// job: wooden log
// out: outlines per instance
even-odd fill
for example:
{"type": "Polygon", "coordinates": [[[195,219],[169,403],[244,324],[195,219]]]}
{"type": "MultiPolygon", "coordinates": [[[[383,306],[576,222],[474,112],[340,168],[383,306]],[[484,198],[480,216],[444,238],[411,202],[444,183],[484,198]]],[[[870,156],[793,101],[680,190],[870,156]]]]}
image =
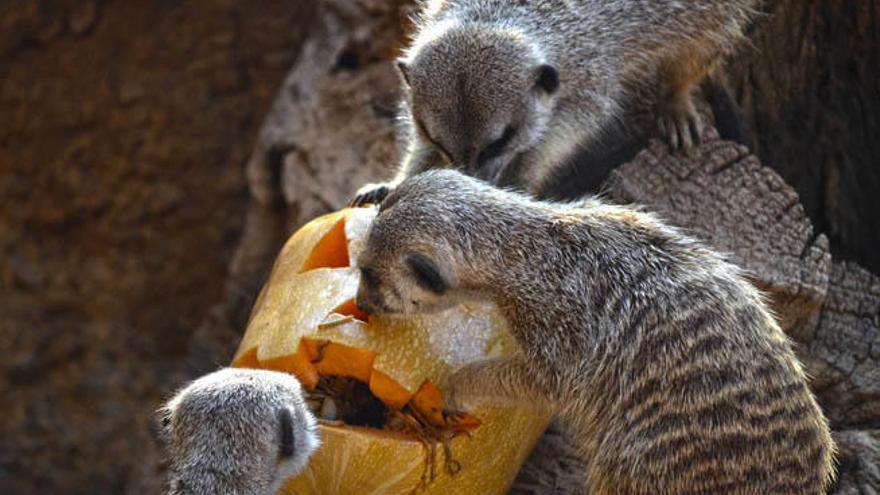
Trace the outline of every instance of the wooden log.
{"type": "Polygon", "coordinates": [[[623,202],[636,202],[656,211],[668,220],[701,238],[717,250],[730,253],[733,261],[748,271],[757,285],[769,293],[782,326],[796,340],[809,342],[815,327],[815,312],[825,298],[831,260],[825,235],[816,236],[796,193],[778,174],[763,165],[741,145],[710,138],[690,156],[670,155],[665,145],[654,140],[630,162],[612,171],[604,189],[611,198],[623,202]]]}
{"type": "Polygon", "coordinates": [[[833,436],[839,449],[838,464],[838,478],[830,493],[845,495],[876,495],[880,486],[880,428],[870,430],[850,430],[834,432],[833,436]]]}
{"type": "Polygon", "coordinates": [[[880,278],[853,263],[843,262],[833,265],[827,298],[819,314],[815,337],[806,347],[801,355],[805,365],[812,378],[811,385],[833,426],[841,428],[865,425],[880,429],[880,278]]]}

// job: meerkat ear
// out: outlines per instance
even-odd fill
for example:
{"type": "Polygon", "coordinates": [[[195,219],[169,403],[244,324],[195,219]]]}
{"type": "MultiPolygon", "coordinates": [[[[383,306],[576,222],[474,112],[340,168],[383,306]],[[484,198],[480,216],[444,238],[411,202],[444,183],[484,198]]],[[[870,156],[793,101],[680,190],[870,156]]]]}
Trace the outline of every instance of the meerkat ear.
{"type": "Polygon", "coordinates": [[[551,94],[555,93],[559,86],[559,75],[557,69],[551,65],[547,64],[544,64],[538,67],[537,71],[536,86],[544,90],[547,94],[551,94]]]}
{"type": "Polygon", "coordinates": [[[422,287],[438,294],[442,294],[448,289],[448,284],[433,261],[421,254],[417,253],[413,253],[405,256],[405,261],[412,271],[415,276],[417,281],[422,287]]]}
{"type": "Polygon", "coordinates": [[[409,77],[409,68],[406,62],[402,59],[398,59],[396,62],[396,66],[402,77],[405,83],[408,85],[410,84],[409,77]]]}
{"type": "Polygon", "coordinates": [[[289,407],[280,407],[277,413],[279,422],[280,434],[279,456],[283,459],[289,458],[293,456],[295,449],[295,440],[293,424],[294,420],[289,407]]]}

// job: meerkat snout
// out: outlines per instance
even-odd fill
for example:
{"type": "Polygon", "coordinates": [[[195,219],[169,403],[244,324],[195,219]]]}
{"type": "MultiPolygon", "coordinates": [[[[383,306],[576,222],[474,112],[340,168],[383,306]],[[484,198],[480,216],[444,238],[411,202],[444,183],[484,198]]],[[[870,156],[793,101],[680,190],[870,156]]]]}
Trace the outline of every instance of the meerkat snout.
{"type": "Polygon", "coordinates": [[[379,264],[369,262],[370,257],[378,253],[363,255],[359,261],[361,277],[356,297],[356,303],[360,309],[369,314],[420,313],[440,311],[458,303],[452,283],[454,279],[433,257],[417,252],[408,252],[383,258],[394,262],[379,264]]]}
{"type": "Polygon", "coordinates": [[[450,246],[432,242],[429,230],[445,220],[437,218],[427,218],[419,224],[405,229],[398,228],[395,220],[398,216],[394,204],[397,194],[393,193],[383,203],[379,215],[367,235],[366,249],[359,255],[357,265],[361,275],[356,300],[358,307],[368,314],[380,313],[389,314],[431,313],[444,310],[467,298],[459,283],[460,277],[451,260],[455,255],[450,246]],[[384,221],[377,221],[380,216],[384,221]]]}
{"type": "Polygon", "coordinates": [[[314,417],[306,405],[300,383],[291,375],[270,371],[226,368],[197,379],[178,392],[160,411],[163,434],[166,443],[170,469],[167,491],[170,495],[199,494],[274,494],[286,479],[302,471],[319,444],[314,417]]]}

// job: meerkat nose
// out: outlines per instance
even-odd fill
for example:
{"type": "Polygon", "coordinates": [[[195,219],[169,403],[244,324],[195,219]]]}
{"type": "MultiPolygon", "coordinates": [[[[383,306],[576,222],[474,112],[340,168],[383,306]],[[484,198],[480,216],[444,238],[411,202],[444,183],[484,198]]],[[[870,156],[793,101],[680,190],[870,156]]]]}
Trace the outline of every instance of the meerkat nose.
{"type": "Polygon", "coordinates": [[[355,301],[356,306],[363,312],[367,315],[371,315],[375,313],[373,305],[369,302],[369,298],[359,290],[356,296],[355,301]]]}

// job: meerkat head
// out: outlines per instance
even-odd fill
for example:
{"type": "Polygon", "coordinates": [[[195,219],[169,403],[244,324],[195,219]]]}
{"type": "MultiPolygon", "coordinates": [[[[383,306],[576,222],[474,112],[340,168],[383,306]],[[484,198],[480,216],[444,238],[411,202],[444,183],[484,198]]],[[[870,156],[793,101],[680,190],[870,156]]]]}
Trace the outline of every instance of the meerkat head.
{"type": "Polygon", "coordinates": [[[379,214],[371,228],[365,248],[357,260],[361,278],[357,294],[357,306],[369,314],[380,313],[420,313],[441,311],[459,302],[459,279],[451,247],[441,238],[428,239],[428,236],[410,235],[420,231],[425,232],[425,227],[404,211],[393,208],[379,214]]]}
{"type": "Polygon", "coordinates": [[[471,175],[497,184],[502,171],[521,153],[531,148],[541,139],[554,108],[560,83],[557,69],[543,58],[538,47],[519,31],[486,26],[451,26],[440,23],[419,36],[397,65],[405,85],[411,116],[416,129],[423,139],[437,149],[451,165],[471,175]]]}
{"type": "Polygon", "coordinates": [[[506,222],[506,216],[498,208],[508,208],[506,204],[493,199],[494,195],[506,193],[452,169],[439,169],[422,173],[403,182],[381,203],[379,211],[370,228],[362,251],[357,258],[357,265],[362,274],[357,294],[357,305],[367,313],[427,313],[440,311],[464,301],[489,297],[484,289],[490,267],[497,263],[486,258],[497,255],[505,233],[496,224],[506,222]]]}
{"type": "Polygon", "coordinates": [[[273,495],[285,480],[301,471],[319,444],[315,420],[304,400],[299,382],[291,375],[269,371],[227,368],[212,373],[194,381],[177,393],[160,411],[163,432],[170,463],[168,494],[175,495],[205,493],[224,494],[241,493],[273,495]]]}

